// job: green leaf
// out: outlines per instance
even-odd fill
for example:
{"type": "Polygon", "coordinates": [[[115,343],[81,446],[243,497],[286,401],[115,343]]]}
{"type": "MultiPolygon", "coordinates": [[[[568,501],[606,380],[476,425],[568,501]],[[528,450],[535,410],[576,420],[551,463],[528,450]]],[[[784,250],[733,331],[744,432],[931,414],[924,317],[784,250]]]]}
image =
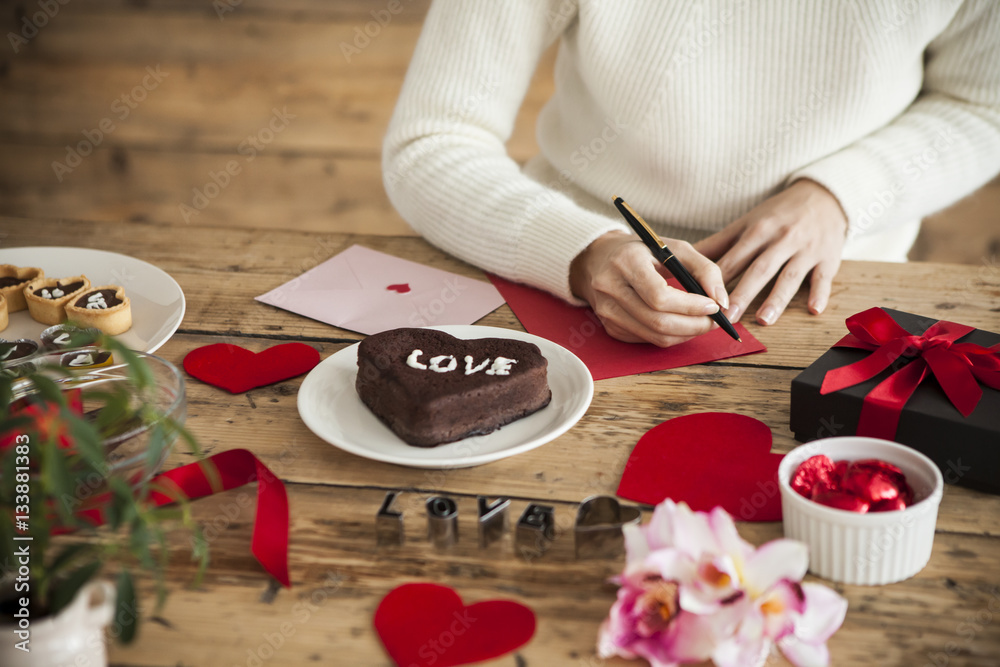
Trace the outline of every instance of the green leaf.
{"type": "Polygon", "coordinates": [[[94,545],[86,543],[79,543],[66,546],[56,557],[48,567],[49,574],[53,575],[57,574],[79,556],[89,552],[93,553],[95,549],[94,545]]]}
{"type": "Polygon", "coordinates": [[[161,455],[170,442],[170,434],[161,420],[153,425],[150,431],[150,436],[145,455],[145,469],[148,474],[154,473],[159,466],[161,455]]]}
{"type": "Polygon", "coordinates": [[[71,602],[79,590],[96,575],[103,564],[99,561],[94,561],[78,568],[52,586],[49,609],[51,614],[56,615],[71,602]]]}
{"type": "Polygon", "coordinates": [[[113,530],[117,530],[120,526],[130,524],[136,516],[138,511],[132,487],[122,478],[113,476],[107,479],[112,493],[112,498],[106,509],[106,517],[107,523],[113,530]]]}
{"type": "Polygon", "coordinates": [[[45,402],[54,403],[61,407],[66,407],[66,401],[62,390],[60,386],[52,380],[42,375],[32,375],[31,379],[38,394],[45,402]]]}
{"type": "Polygon", "coordinates": [[[135,412],[130,405],[130,398],[128,392],[120,389],[116,391],[106,391],[96,392],[92,395],[88,394],[89,398],[98,400],[102,405],[96,415],[95,424],[98,431],[105,437],[119,434],[128,428],[128,424],[135,417],[135,412]]]}
{"type": "Polygon", "coordinates": [[[180,434],[181,438],[186,442],[190,451],[199,459],[203,458],[204,455],[198,442],[186,427],[172,419],[168,419],[168,420],[176,431],[180,434]]]}
{"type": "Polygon", "coordinates": [[[100,474],[104,467],[105,459],[101,438],[95,428],[86,420],[73,416],[67,420],[71,437],[75,447],[91,470],[100,474]]]}
{"type": "MultiPolygon", "coordinates": [[[[45,497],[63,498],[65,496],[74,497],[75,490],[74,477],[70,469],[68,458],[65,452],[53,441],[45,443],[42,449],[42,465],[41,474],[45,497]]],[[[73,518],[65,503],[56,503],[62,519],[68,525],[72,524],[73,518]]]]}
{"type": "Polygon", "coordinates": [[[13,395],[13,383],[9,381],[2,381],[0,384],[0,412],[6,414],[9,410],[13,395]]]}
{"type": "Polygon", "coordinates": [[[128,374],[134,386],[140,389],[144,389],[155,386],[155,377],[152,371],[139,355],[115,339],[109,336],[105,336],[102,341],[103,346],[113,351],[115,358],[123,361],[127,364],[128,374]]]}
{"type": "Polygon", "coordinates": [[[133,579],[129,570],[123,569],[119,575],[117,583],[116,611],[115,616],[121,624],[121,630],[120,639],[124,645],[133,642],[137,632],[139,617],[138,604],[133,579]]]}
{"type": "Polygon", "coordinates": [[[151,551],[151,543],[154,539],[148,526],[141,516],[134,519],[130,527],[129,537],[130,543],[130,550],[143,567],[151,571],[155,570],[156,564],[151,551]]]}

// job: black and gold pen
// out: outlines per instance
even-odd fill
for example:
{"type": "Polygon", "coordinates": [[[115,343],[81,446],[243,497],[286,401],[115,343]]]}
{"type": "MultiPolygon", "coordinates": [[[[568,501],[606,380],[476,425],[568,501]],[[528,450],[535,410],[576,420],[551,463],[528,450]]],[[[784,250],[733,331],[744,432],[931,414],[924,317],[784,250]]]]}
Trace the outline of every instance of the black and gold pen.
{"type": "MultiPolygon", "coordinates": [[[[682,263],[663,243],[655,233],[639,215],[620,197],[616,197],[612,200],[618,210],[660,263],[664,265],[689,293],[708,296],[704,289],[682,263]]],[[[738,342],[743,342],[732,324],[722,312],[721,307],[719,311],[709,316],[730,336],[738,342]]]]}

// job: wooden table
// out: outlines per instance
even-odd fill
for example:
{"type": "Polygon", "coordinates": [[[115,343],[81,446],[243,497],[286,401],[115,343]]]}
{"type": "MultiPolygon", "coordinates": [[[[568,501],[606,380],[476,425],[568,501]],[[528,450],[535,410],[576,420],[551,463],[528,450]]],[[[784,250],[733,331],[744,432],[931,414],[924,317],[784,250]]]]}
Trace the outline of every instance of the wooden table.
{"type": "MultiPolygon", "coordinates": [[[[291,504],[290,591],[275,585],[249,553],[255,491],[252,485],[195,502],[195,511],[211,535],[212,564],[200,588],[189,587],[194,571],[182,539],[172,546],[169,601],[158,619],[144,621],[135,645],[111,648],[112,664],[125,666],[390,665],[370,623],[377,603],[394,586],[411,581],[434,581],[455,587],[468,602],[501,597],[527,603],[538,615],[537,633],[527,646],[490,664],[524,666],[637,664],[618,660],[602,661],[593,654],[597,630],[615,597],[606,579],[620,569],[623,560],[574,560],[572,526],[578,502],[595,493],[613,494],[630,451],[643,432],[671,417],[703,411],[734,411],[758,418],[772,427],[775,451],[786,452],[796,445],[788,429],[789,381],[843,334],[845,316],[877,304],[1000,331],[1000,269],[999,265],[887,264],[846,262],[835,283],[831,306],[821,317],[807,316],[801,293],[777,325],[767,328],[747,325],[770,351],[721,362],[597,382],[592,407],[573,429],[540,449],[480,467],[437,471],[398,467],[349,455],[315,437],[297,416],[296,394],[301,378],[234,396],[191,379],[188,385],[188,425],[208,454],[241,447],[250,449],[286,482],[291,504]],[[480,551],[476,539],[476,494],[511,496],[514,520],[530,501],[554,505],[558,532],[552,550],[528,562],[515,555],[510,533],[498,547],[480,551]],[[438,493],[458,500],[461,541],[452,549],[440,552],[428,543],[422,501],[438,493]],[[403,490],[399,503],[405,514],[405,546],[377,549],[373,519],[387,490],[403,490]]],[[[187,297],[187,312],[179,331],[157,354],[178,364],[189,350],[214,342],[232,342],[257,351],[283,341],[305,341],[326,357],[356,342],[361,336],[254,302],[253,297],[274,288],[355,243],[469,276],[483,274],[413,237],[388,237],[128,223],[102,223],[1,218],[4,247],[71,243],[123,253],[157,264],[179,281],[187,297]]],[[[846,622],[830,643],[834,665],[997,665],[1000,657],[1000,498],[947,486],[940,509],[933,555],[923,572],[908,581],[881,587],[832,585],[850,600],[846,622]]],[[[781,536],[781,523],[739,524],[741,535],[757,544],[781,536]]],[[[521,328],[505,305],[478,322],[485,325],[521,328]]],[[[177,452],[166,462],[169,468],[191,460],[177,452]]],[[[149,585],[144,601],[153,604],[149,585]]]]}

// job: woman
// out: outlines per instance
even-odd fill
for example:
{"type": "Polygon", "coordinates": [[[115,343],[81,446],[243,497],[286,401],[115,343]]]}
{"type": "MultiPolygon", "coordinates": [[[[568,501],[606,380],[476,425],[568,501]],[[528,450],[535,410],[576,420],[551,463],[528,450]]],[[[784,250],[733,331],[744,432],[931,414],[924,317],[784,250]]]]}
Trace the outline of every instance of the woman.
{"type": "Polygon", "coordinates": [[[485,270],[547,290],[573,303],[590,303],[612,337],[667,346],[700,334],[714,325],[705,315],[722,307],[730,320],[738,320],[757,295],[775,280],[754,316],[762,325],[774,324],[802,283],[808,279],[810,313],[824,311],[841,258],[904,261],[923,217],[973,191],[1000,170],[1000,4],[990,0],[825,2],[724,0],[687,1],[509,0],[498,2],[436,0],[430,9],[385,140],[383,158],[387,194],[403,217],[433,244],[485,270]],[[540,55],[557,39],[561,41],[555,71],[555,93],[538,117],[539,154],[521,169],[504,148],[540,55]],[[618,194],[650,222],[711,295],[712,299],[669,288],[651,255],[623,223],[610,202],[618,194]],[[739,277],[730,295],[724,287],[739,277]]]}

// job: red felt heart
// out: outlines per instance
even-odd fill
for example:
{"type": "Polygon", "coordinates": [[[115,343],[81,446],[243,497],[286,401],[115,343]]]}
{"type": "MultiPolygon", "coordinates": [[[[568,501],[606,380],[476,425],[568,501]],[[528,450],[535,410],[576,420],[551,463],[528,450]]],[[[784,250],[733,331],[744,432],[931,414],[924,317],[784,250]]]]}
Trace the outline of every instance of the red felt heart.
{"type": "Polygon", "coordinates": [[[692,510],[706,511],[720,505],[738,521],[779,521],[782,516],[777,470],[783,455],[770,453],[772,437],[769,427],[754,418],[732,413],[710,412],[683,416],[666,421],[647,432],[636,445],[626,465],[617,492],[620,497],[651,505],[657,504],[666,498],[686,502],[692,510]]]}
{"type": "Polygon", "coordinates": [[[410,292],[411,289],[408,283],[404,283],[400,284],[395,284],[389,285],[385,288],[390,291],[394,291],[401,294],[410,292]]]}
{"type": "Polygon", "coordinates": [[[534,633],[536,625],[535,615],[528,607],[512,601],[502,600],[484,601],[465,606],[456,591],[446,586],[427,583],[410,583],[391,590],[380,603],[374,615],[374,626],[391,659],[400,667],[431,666],[446,667],[487,660],[515,650],[529,641],[534,633]]]}
{"type": "Polygon", "coordinates": [[[303,343],[294,342],[277,345],[256,354],[237,345],[221,343],[204,346],[191,351],[185,356],[183,364],[186,371],[194,377],[235,394],[291,378],[309,371],[319,363],[320,356],[317,350],[303,343]]]}

